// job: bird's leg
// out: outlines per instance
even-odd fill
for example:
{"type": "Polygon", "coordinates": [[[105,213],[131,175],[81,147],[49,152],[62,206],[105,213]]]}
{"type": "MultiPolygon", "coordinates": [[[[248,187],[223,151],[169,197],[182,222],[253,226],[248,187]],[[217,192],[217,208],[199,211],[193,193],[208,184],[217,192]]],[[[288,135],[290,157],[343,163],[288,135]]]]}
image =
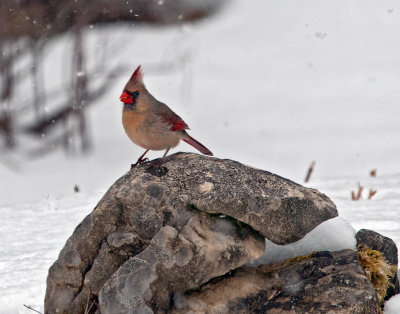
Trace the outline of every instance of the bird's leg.
{"type": "Polygon", "coordinates": [[[166,158],[165,158],[170,149],[169,147],[165,152],[162,158],[157,160],[153,163],[153,165],[159,167],[164,164],[166,158]]]}
{"type": "Polygon", "coordinates": [[[165,158],[169,150],[169,147],[165,152],[162,158],[155,160],[157,161],[152,162],[150,166],[150,167],[145,171],[150,173],[153,175],[160,177],[164,176],[166,173],[167,175],[168,169],[162,165],[165,163],[166,158],[165,158]]]}
{"type": "Polygon", "coordinates": [[[169,147],[165,152],[162,158],[163,162],[164,161],[166,156],[170,149],[169,147]]]}
{"type": "Polygon", "coordinates": [[[165,152],[163,156],[160,161],[160,165],[161,165],[165,162],[166,156],[170,149],[169,147],[165,152]]]}
{"type": "Polygon", "coordinates": [[[148,161],[148,158],[143,158],[145,155],[149,150],[148,148],[139,158],[136,163],[131,165],[131,169],[135,168],[138,165],[146,161],[148,161]]]}

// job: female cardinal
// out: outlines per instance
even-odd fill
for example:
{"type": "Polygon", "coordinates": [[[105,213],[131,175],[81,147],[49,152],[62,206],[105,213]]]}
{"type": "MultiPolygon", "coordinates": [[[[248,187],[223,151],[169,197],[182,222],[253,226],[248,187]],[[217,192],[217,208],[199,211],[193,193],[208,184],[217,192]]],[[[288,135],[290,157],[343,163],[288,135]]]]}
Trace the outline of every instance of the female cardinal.
{"type": "Polygon", "coordinates": [[[189,129],[187,124],[165,104],[160,102],[151,95],[146,88],[143,82],[143,74],[141,70],[141,65],[135,71],[125,86],[122,94],[119,99],[124,103],[122,120],[125,131],[132,142],[146,149],[146,150],[132,166],[133,167],[147,160],[143,158],[149,150],[166,150],[161,161],[162,163],[169,150],[178,145],[179,141],[182,140],[191,145],[205,155],[214,155],[206,147],[187,134],[186,129],[189,129]]]}

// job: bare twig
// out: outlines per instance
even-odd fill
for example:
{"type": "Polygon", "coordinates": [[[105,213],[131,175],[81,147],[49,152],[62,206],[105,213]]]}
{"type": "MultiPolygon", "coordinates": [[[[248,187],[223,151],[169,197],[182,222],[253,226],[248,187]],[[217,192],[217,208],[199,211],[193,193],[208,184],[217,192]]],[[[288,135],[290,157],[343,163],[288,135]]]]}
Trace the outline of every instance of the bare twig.
{"type": "Polygon", "coordinates": [[[31,73],[32,78],[33,100],[33,105],[35,114],[37,119],[39,119],[42,113],[42,109],[45,105],[43,97],[43,79],[41,75],[42,73],[40,69],[41,62],[43,49],[44,45],[44,41],[42,40],[32,39],[30,42],[30,47],[32,56],[31,73]]]}
{"type": "MultiPolygon", "coordinates": [[[[13,148],[15,144],[13,129],[14,131],[13,124],[14,120],[13,119],[12,113],[8,105],[12,96],[14,89],[14,85],[15,81],[14,79],[13,70],[12,53],[10,52],[10,56],[6,56],[6,48],[4,44],[0,43],[0,78],[1,82],[0,98],[0,102],[6,104],[2,109],[0,113],[0,132],[5,138],[6,147],[13,148]]],[[[7,47],[12,49],[12,46],[7,47]]]]}
{"type": "Polygon", "coordinates": [[[91,309],[95,303],[95,300],[92,301],[89,307],[89,300],[88,298],[88,302],[86,306],[84,314],[89,314],[91,309]]]}
{"type": "Polygon", "coordinates": [[[85,309],[84,314],[89,314],[92,307],[95,303],[96,299],[94,298],[93,297],[93,301],[90,303],[90,298],[91,299],[93,295],[90,286],[89,288],[89,296],[88,296],[86,305],[85,309]],[[89,306],[89,302],[90,304],[89,306]]]}
{"type": "MultiPolygon", "coordinates": [[[[35,122],[34,125],[29,126],[25,130],[26,132],[35,134],[40,135],[47,132],[52,127],[56,125],[59,121],[63,120],[73,112],[73,105],[69,99],[62,105],[60,105],[58,110],[49,115],[44,117],[40,120],[35,122]]],[[[120,68],[116,66],[115,70],[110,71],[102,84],[94,90],[90,91],[86,97],[85,106],[89,105],[93,103],[107,91],[106,87],[111,86],[114,80],[113,79],[118,75],[116,74],[120,68]]]]}
{"type": "Polygon", "coordinates": [[[30,306],[24,304],[22,305],[29,309],[37,313],[43,314],[41,312],[34,309],[30,306]]]}
{"type": "Polygon", "coordinates": [[[14,145],[13,123],[13,120],[10,111],[3,110],[5,111],[2,114],[0,111],[0,134],[4,135],[5,139],[6,146],[11,149],[14,145]]]}

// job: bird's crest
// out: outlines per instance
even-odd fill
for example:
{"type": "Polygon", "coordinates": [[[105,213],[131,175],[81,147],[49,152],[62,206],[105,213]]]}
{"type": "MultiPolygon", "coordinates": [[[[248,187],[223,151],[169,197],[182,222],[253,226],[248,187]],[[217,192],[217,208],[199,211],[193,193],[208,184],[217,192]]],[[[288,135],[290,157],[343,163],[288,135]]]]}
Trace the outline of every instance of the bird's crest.
{"type": "Polygon", "coordinates": [[[137,81],[135,82],[142,81],[143,77],[143,72],[141,68],[141,65],[139,65],[134,72],[131,77],[129,81],[132,82],[137,81]]]}

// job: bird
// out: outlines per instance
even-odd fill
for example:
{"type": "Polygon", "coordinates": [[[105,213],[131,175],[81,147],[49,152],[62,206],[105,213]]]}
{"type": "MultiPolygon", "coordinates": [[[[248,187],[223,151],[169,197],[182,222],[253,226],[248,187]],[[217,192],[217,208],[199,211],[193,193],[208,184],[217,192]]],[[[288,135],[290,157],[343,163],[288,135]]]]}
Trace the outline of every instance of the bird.
{"type": "Polygon", "coordinates": [[[126,84],[120,97],[120,100],[123,104],[122,121],[125,132],[131,141],[137,145],[145,149],[145,151],[139,158],[136,163],[130,167],[133,168],[149,159],[144,157],[149,150],[165,150],[163,157],[158,161],[158,165],[163,164],[166,156],[171,148],[176,147],[181,140],[189,144],[205,155],[213,156],[212,152],[199,142],[193,138],[186,132],[189,128],[182,118],[175,113],[165,104],[159,101],[147,90],[143,81],[143,73],[140,64],[133,73],[129,80],[126,84]]]}

